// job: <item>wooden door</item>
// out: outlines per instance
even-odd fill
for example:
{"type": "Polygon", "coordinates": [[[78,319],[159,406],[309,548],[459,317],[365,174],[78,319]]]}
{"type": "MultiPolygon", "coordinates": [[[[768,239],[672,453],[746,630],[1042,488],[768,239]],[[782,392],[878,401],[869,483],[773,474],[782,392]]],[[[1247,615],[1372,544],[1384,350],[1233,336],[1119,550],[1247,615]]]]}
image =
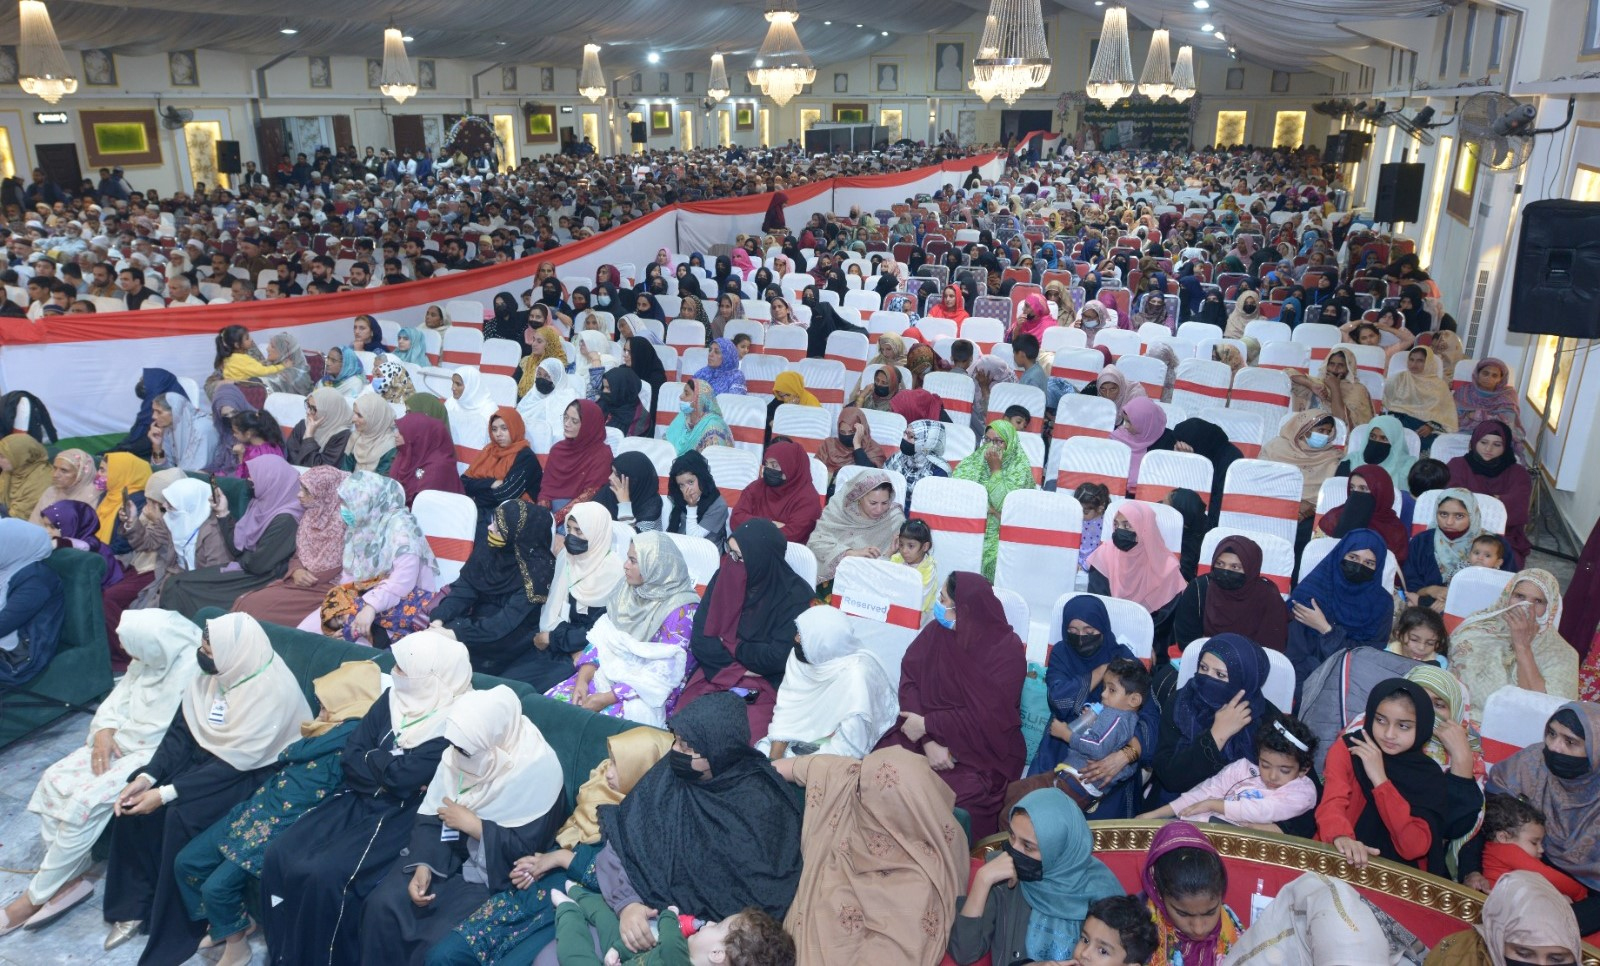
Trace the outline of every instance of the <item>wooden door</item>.
{"type": "Polygon", "coordinates": [[[392,119],[394,138],[393,142],[396,153],[409,152],[414,156],[418,155],[426,146],[423,130],[423,120],[421,115],[394,115],[392,119]]]}
{"type": "Polygon", "coordinates": [[[335,143],[334,147],[336,152],[347,148],[354,149],[355,140],[353,134],[351,120],[349,115],[343,114],[332,115],[332,121],[335,143]]]}
{"type": "Polygon", "coordinates": [[[255,125],[258,143],[258,156],[260,160],[260,170],[271,177],[284,153],[287,141],[284,118],[263,118],[255,125]]]}

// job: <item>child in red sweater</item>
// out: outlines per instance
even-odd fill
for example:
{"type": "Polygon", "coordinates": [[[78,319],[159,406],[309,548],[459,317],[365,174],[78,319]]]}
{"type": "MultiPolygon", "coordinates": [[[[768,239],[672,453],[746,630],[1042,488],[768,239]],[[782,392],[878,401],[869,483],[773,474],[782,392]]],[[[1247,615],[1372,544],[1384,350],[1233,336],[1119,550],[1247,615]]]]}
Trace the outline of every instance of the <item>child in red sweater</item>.
{"type": "Polygon", "coordinates": [[[1486,798],[1484,833],[1487,841],[1483,853],[1483,873],[1492,885],[1505,873],[1521,870],[1534,872],[1548,880],[1571,902],[1578,902],[1588,898],[1588,889],[1576,880],[1542,861],[1545,832],[1545,817],[1541,811],[1519,798],[1502,794],[1488,794],[1486,798]]]}

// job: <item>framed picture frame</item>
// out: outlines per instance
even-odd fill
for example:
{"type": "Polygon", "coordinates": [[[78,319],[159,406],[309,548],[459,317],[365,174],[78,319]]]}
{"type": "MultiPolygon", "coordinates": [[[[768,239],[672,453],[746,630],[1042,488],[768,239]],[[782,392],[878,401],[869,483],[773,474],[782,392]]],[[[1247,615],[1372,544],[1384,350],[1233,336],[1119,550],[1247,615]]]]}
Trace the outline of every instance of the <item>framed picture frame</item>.
{"type": "Polygon", "coordinates": [[[117,86],[117,76],[114,53],[105,49],[86,49],[81,52],[83,71],[83,83],[89,86],[117,86]]]}
{"type": "Polygon", "coordinates": [[[432,59],[418,59],[416,63],[416,72],[419,90],[436,90],[436,62],[432,59]]]}
{"type": "Polygon", "coordinates": [[[381,59],[375,58],[366,58],[367,90],[378,90],[381,86],[383,65],[381,59]]]}
{"type": "Polygon", "coordinates": [[[666,71],[658,71],[658,93],[666,94],[670,92],[670,72],[666,71]]]}
{"type": "Polygon", "coordinates": [[[673,111],[670,104],[651,104],[648,109],[649,130],[652,135],[671,135],[673,131],[673,111]]]}
{"type": "Polygon", "coordinates": [[[1289,93],[1291,76],[1289,72],[1284,71],[1274,70],[1271,77],[1271,93],[1289,93]]]}
{"type": "Polygon", "coordinates": [[[901,75],[902,64],[900,58],[884,58],[874,57],[870,59],[871,75],[871,89],[878,93],[898,93],[903,90],[901,75]]]}
{"type": "Polygon", "coordinates": [[[83,110],[78,113],[86,151],[86,162],[89,168],[128,166],[158,165],[162,163],[161,141],[155,109],[130,110],[83,110]]]}
{"type": "Polygon", "coordinates": [[[848,93],[849,83],[849,75],[845,72],[836,72],[833,76],[833,87],[834,93],[839,94],[848,93]]]}
{"type": "MultiPolygon", "coordinates": [[[[308,61],[308,72],[309,86],[314,89],[328,89],[332,88],[331,71],[331,58],[327,56],[309,56],[308,61]]],[[[380,82],[381,80],[381,60],[380,63],[380,82]]]]}
{"type": "Polygon", "coordinates": [[[931,37],[930,41],[931,49],[929,62],[932,66],[932,90],[944,92],[959,92],[965,89],[967,54],[967,44],[965,38],[955,37],[931,37]]]}
{"type": "Polygon", "coordinates": [[[735,105],[735,131],[753,131],[755,127],[755,108],[753,103],[743,103],[735,105]]]}
{"type": "Polygon", "coordinates": [[[556,110],[554,106],[531,105],[526,110],[526,138],[529,143],[556,143],[559,137],[556,122],[556,110]]]}
{"type": "Polygon", "coordinates": [[[555,88],[555,69],[552,67],[542,67],[540,70],[540,92],[553,92],[555,88]]]}
{"type": "Polygon", "coordinates": [[[16,45],[0,45],[0,83],[9,84],[17,84],[19,77],[19,64],[16,45]]]}
{"type": "Polygon", "coordinates": [[[518,81],[517,68],[514,66],[501,66],[501,90],[509,92],[516,91],[518,87],[518,81]]]}
{"type": "Polygon", "coordinates": [[[642,73],[636,72],[630,75],[630,93],[642,93],[643,89],[643,84],[642,73]]]}
{"type": "Polygon", "coordinates": [[[684,91],[687,93],[695,93],[696,87],[696,81],[695,72],[690,71],[684,73],[684,91]]]}
{"type": "Polygon", "coordinates": [[[1226,77],[1226,90],[1243,90],[1245,85],[1245,70],[1241,67],[1232,67],[1228,69],[1226,77]]]}
{"type": "Polygon", "coordinates": [[[869,104],[862,102],[842,103],[836,102],[831,105],[832,122],[841,123],[866,123],[868,119],[869,104]]]}
{"type": "Polygon", "coordinates": [[[194,49],[168,52],[169,82],[172,87],[200,87],[196,55],[194,49]]]}

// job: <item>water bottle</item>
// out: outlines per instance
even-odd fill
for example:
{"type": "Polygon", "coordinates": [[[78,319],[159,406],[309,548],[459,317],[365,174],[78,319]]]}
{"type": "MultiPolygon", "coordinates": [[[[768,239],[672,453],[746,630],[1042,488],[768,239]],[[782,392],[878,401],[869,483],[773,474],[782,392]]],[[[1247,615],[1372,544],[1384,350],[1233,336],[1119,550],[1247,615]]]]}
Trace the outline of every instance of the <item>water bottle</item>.
{"type": "Polygon", "coordinates": [[[1074,739],[1080,736],[1094,724],[1098,716],[1097,710],[1087,705],[1081,715],[1069,724],[1069,729],[1074,739]]]}
{"type": "Polygon", "coordinates": [[[1265,895],[1265,887],[1264,878],[1258,878],[1255,892],[1250,896],[1250,924],[1257,922],[1260,916],[1272,902],[1274,897],[1265,895]]]}

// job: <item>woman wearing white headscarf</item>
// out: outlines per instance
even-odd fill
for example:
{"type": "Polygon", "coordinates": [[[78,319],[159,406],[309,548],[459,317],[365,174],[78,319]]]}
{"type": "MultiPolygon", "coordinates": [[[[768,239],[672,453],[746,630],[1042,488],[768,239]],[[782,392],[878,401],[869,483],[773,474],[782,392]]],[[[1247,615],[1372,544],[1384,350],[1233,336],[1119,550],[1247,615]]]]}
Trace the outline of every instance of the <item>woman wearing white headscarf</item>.
{"type": "Polygon", "coordinates": [[[864,758],[895,723],[899,714],[898,692],[879,661],[854,634],[844,613],[832,607],[811,607],[795,619],[798,641],[789,657],[766,738],[757,746],[774,758],[816,753],[864,758]]]}
{"type": "Polygon", "coordinates": [[[419,807],[404,860],[392,870],[364,906],[361,929],[362,963],[420,964],[425,953],[494,893],[513,888],[510,874],[518,858],[549,850],[566,814],[562,769],[554,750],[523,712],[519,698],[505,685],[463,695],[450,707],[442,733],[449,743],[419,807]]]}
{"type": "Polygon", "coordinates": [[[276,767],[278,754],[300,737],[299,724],[313,715],[293,673],[275,653],[258,621],[246,614],[229,614],[210,620],[196,655],[202,673],[191,680],[183,695],[181,707],[147,765],[133,774],[116,797],[104,907],[105,918],[112,924],[106,945],[110,949],[131,939],[147,924],[150,938],[140,962],[176,966],[193,955],[204,932],[204,924],[189,920],[173,877],[174,859],[183,846],[249,795],[276,767]]]}
{"type": "Polygon", "coordinates": [[[84,744],[45,770],[26,807],[39,816],[45,852],[24,893],[0,914],[0,935],[29,922],[37,927],[58,917],[91,895],[94,887],[81,876],[92,865],[92,847],[111,820],[113,807],[130,771],[142,770],[155,752],[198,668],[193,657],[201,641],[201,628],[174,612],[156,609],[125,611],[118,627],[121,643],[132,659],[126,672],[95,712],[84,744]]]}
{"type": "Polygon", "coordinates": [[[298,466],[309,467],[321,465],[339,467],[347,449],[353,430],[351,400],[329,386],[320,386],[310,393],[306,401],[306,417],[297,423],[284,445],[284,454],[287,461],[298,466]]]}
{"type": "Polygon", "coordinates": [[[693,664],[688,650],[699,598],[681,552],[669,536],[655,530],[635,535],[624,565],[624,577],[610,597],[606,611],[587,632],[588,647],[576,658],[577,673],[547,692],[547,696],[609,715],[663,728],[693,664]]]}
{"type": "Polygon", "coordinates": [[[390,651],[394,658],[391,688],[370,709],[347,744],[342,760],[343,778],[339,790],[274,839],[266,853],[262,876],[262,909],[271,963],[351,963],[359,960],[357,933],[364,900],[387,874],[409,839],[425,787],[430,785],[448,743],[443,733],[450,708],[470,690],[472,670],[467,648],[446,633],[426,629],[395,641],[390,651]]]}
{"type": "Polygon", "coordinates": [[[601,332],[594,330],[586,330],[578,335],[578,358],[569,384],[576,396],[599,402],[601,383],[604,372],[617,363],[612,354],[613,343],[601,332]]]}
{"type": "Polygon", "coordinates": [[[451,435],[457,449],[457,458],[459,463],[471,463],[471,457],[463,457],[462,450],[469,450],[475,455],[477,451],[489,444],[489,422],[498,408],[483,384],[480,371],[473,366],[455,369],[452,375],[452,398],[446,399],[445,403],[451,435]]]}
{"type": "Polygon", "coordinates": [[[552,358],[540,362],[533,387],[517,404],[517,411],[524,421],[527,438],[536,453],[548,453],[555,442],[563,438],[563,419],[567,406],[577,398],[577,394],[559,360],[552,358]]]}
{"type": "Polygon", "coordinates": [[[360,470],[388,474],[396,456],[399,439],[395,428],[396,416],[393,407],[381,396],[375,393],[365,393],[357,398],[353,405],[353,422],[355,431],[350,438],[350,443],[339,467],[346,472],[360,470]]]}
{"type": "Polygon", "coordinates": [[[151,462],[152,469],[178,468],[188,471],[200,471],[210,464],[218,443],[216,427],[208,414],[201,411],[181,393],[170,392],[152,401],[151,462]]]}
{"type": "MultiPolygon", "coordinates": [[[[552,648],[559,654],[579,654],[587,648],[589,631],[606,611],[613,593],[624,578],[623,560],[614,550],[612,535],[614,524],[608,511],[598,502],[586,502],[573,505],[567,516],[564,543],[558,555],[548,598],[541,615],[541,632],[534,637],[534,645],[542,650],[552,648]]],[[[561,680],[555,679],[528,682],[543,691],[561,680]]]]}
{"type": "Polygon", "coordinates": [[[1406,366],[1386,379],[1383,403],[1385,410],[1399,419],[1405,427],[1416,431],[1424,437],[1439,433],[1455,433],[1459,425],[1459,415],[1448,379],[1440,374],[1440,366],[1431,349],[1418,345],[1407,352],[1406,366]]]}

